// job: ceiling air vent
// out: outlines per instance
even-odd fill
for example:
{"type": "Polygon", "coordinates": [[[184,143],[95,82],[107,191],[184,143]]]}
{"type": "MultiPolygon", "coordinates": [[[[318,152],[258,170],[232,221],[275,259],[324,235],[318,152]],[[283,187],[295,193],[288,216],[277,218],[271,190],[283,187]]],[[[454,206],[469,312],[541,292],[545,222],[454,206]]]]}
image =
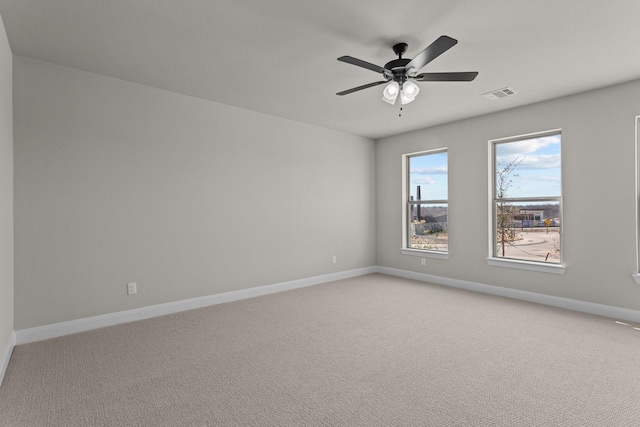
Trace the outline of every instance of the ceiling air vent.
{"type": "Polygon", "coordinates": [[[500,89],[485,93],[482,95],[489,99],[494,100],[511,96],[516,94],[515,90],[509,87],[507,87],[500,89]]]}

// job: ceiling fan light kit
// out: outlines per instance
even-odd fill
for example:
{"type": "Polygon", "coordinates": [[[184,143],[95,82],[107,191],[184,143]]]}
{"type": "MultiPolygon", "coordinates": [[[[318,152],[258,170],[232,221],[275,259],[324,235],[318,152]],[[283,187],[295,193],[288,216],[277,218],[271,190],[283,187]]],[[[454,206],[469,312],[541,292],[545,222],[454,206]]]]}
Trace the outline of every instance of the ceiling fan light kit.
{"type": "Polygon", "coordinates": [[[473,81],[479,72],[452,72],[428,73],[416,74],[419,70],[456,44],[458,41],[444,34],[412,59],[401,58],[409,46],[405,43],[398,43],[393,46],[394,53],[399,57],[389,62],[383,67],[349,56],[342,56],[337,60],[348,63],[382,74],[383,80],[350,89],[336,93],[341,96],[364,89],[388,83],[383,92],[382,100],[393,106],[399,96],[402,106],[414,101],[420,90],[418,85],[413,81],[473,81]]]}

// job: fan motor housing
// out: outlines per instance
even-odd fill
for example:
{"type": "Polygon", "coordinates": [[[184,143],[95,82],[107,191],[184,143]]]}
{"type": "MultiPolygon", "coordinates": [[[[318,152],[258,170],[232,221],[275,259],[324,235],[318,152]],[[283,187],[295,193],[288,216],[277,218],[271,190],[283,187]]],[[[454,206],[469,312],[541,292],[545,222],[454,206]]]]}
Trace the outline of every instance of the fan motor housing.
{"type": "Polygon", "coordinates": [[[391,71],[393,75],[389,75],[385,70],[384,74],[386,78],[394,80],[401,84],[407,80],[407,74],[406,65],[412,60],[408,59],[398,59],[388,62],[384,67],[385,69],[391,71]]]}
{"type": "Polygon", "coordinates": [[[396,69],[400,68],[404,70],[406,65],[412,60],[408,59],[396,59],[387,63],[384,67],[385,68],[394,72],[395,74],[396,69]]]}

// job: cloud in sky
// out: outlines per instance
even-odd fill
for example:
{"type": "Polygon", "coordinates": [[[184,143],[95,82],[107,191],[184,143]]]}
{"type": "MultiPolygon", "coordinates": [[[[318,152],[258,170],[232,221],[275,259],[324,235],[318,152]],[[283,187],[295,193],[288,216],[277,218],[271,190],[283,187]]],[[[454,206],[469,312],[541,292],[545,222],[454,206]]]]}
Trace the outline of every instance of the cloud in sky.
{"type": "Polygon", "coordinates": [[[561,164],[561,158],[560,154],[542,154],[540,155],[528,155],[524,157],[522,162],[519,166],[519,168],[524,169],[532,169],[536,170],[541,169],[545,169],[560,168],[561,164]]]}
{"type": "Polygon", "coordinates": [[[416,177],[412,177],[411,180],[412,184],[417,185],[435,185],[437,182],[433,179],[431,177],[424,175],[423,175],[416,177]]]}
{"type": "Polygon", "coordinates": [[[561,159],[560,134],[543,137],[495,144],[496,162],[496,171],[500,171],[512,162],[516,162],[510,178],[511,185],[508,192],[508,197],[514,198],[523,197],[556,197],[561,195],[561,159]]]}
{"type": "Polygon", "coordinates": [[[525,140],[496,144],[496,156],[497,164],[505,166],[511,162],[515,161],[519,162],[516,169],[521,170],[535,170],[561,168],[560,141],[560,135],[549,136],[525,140]]]}
{"type": "MultiPolygon", "coordinates": [[[[500,143],[496,145],[496,151],[501,157],[503,156],[507,157],[510,155],[525,155],[529,153],[533,153],[542,149],[560,144],[561,138],[559,134],[530,139],[516,141],[505,143],[500,143]]],[[[559,151],[559,147],[555,149],[559,151]]]]}
{"type": "Polygon", "coordinates": [[[440,165],[442,166],[438,166],[419,168],[412,168],[411,170],[411,174],[425,175],[446,174],[447,174],[448,170],[446,169],[448,169],[446,165],[440,165]]]}

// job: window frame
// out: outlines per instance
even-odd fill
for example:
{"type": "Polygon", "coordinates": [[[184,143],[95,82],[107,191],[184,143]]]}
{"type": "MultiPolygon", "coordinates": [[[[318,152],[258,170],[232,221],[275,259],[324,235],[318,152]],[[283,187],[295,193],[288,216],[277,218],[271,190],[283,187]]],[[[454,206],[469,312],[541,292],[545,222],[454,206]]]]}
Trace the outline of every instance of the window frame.
{"type": "Polygon", "coordinates": [[[636,198],[635,200],[636,212],[636,272],[631,275],[637,285],[640,285],[640,115],[635,117],[635,162],[636,198]]]}
{"type": "Polygon", "coordinates": [[[445,260],[449,258],[449,245],[447,245],[447,251],[440,251],[425,249],[412,248],[409,246],[410,242],[410,224],[411,222],[410,217],[412,210],[409,206],[439,203],[447,205],[447,233],[449,228],[448,220],[449,216],[449,152],[448,147],[441,147],[415,152],[402,154],[402,244],[401,253],[405,255],[416,256],[424,258],[428,258],[441,259],[445,260]],[[410,158],[415,157],[434,154],[447,153],[447,199],[432,199],[410,200],[410,193],[411,189],[410,182],[410,158]]]}
{"type": "Polygon", "coordinates": [[[488,216],[489,221],[488,228],[489,232],[488,239],[488,256],[486,260],[489,265],[494,266],[559,274],[564,274],[566,270],[563,247],[564,243],[563,233],[564,227],[563,204],[563,161],[562,150],[564,138],[561,128],[551,130],[489,140],[488,145],[489,184],[488,199],[488,216]],[[524,197],[511,197],[498,199],[496,192],[496,145],[544,137],[553,135],[560,135],[561,139],[560,150],[561,154],[560,179],[560,196],[524,197]],[[510,203],[536,203],[555,202],[559,203],[560,221],[560,263],[551,263],[513,258],[499,257],[495,255],[498,249],[497,240],[497,205],[499,201],[510,203]]]}

